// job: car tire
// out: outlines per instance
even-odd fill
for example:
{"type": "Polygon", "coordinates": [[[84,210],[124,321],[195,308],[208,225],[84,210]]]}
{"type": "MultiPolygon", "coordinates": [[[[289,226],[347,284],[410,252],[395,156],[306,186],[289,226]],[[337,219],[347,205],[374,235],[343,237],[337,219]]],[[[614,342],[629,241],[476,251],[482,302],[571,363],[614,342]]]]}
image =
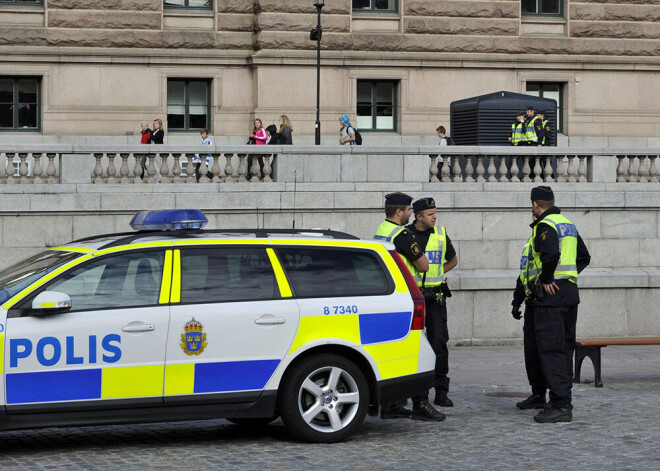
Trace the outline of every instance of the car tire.
{"type": "Polygon", "coordinates": [[[277,415],[273,417],[261,418],[227,418],[226,420],[232,423],[241,427],[250,428],[260,428],[265,426],[277,419],[277,415]]]}
{"type": "Polygon", "coordinates": [[[364,422],[369,402],[369,387],[364,374],[353,362],[341,356],[333,354],[325,354],[309,357],[292,366],[283,379],[279,395],[279,402],[281,417],[289,432],[296,438],[304,441],[326,443],[342,441],[354,432],[364,422]]]}

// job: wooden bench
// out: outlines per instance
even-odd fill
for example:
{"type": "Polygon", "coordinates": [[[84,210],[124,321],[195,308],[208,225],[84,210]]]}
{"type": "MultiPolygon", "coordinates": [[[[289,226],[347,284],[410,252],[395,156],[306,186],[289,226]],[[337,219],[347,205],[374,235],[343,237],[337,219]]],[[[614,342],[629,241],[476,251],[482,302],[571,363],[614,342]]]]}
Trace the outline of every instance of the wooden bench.
{"type": "Polygon", "coordinates": [[[583,360],[587,357],[591,360],[594,370],[594,383],[595,387],[602,387],[601,374],[601,348],[610,345],[660,345],[660,336],[655,337],[625,337],[603,338],[587,338],[577,339],[576,343],[575,358],[575,370],[574,383],[580,383],[580,372],[583,360]]]}

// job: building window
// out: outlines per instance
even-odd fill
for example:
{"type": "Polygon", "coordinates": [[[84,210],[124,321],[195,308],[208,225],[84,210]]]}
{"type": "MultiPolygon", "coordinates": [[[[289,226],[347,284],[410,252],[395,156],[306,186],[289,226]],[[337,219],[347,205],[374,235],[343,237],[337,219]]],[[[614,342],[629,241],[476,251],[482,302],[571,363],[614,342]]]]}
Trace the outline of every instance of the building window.
{"type": "MultiPolygon", "coordinates": [[[[557,102],[557,106],[556,110],[544,110],[549,113],[554,113],[557,125],[557,132],[563,132],[563,121],[562,117],[563,111],[563,95],[562,91],[563,87],[563,83],[535,82],[528,82],[526,85],[526,94],[537,97],[553,99],[557,102]]],[[[551,117],[546,116],[546,120],[551,117]]]]}
{"type": "Polygon", "coordinates": [[[32,77],[0,77],[0,129],[5,130],[35,130],[39,128],[40,78],[32,77]]]}
{"type": "Polygon", "coordinates": [[[396,131],[396,81],[383,81],[357,80],[357,128],[363,130],[396,131]]]}
{"type": "Polygon", "coordinates": [[[164,8],[187,8],[194,9],[192,8],[205,9],[213,9],[213,0],[164,0],[164,8]]]}
{"type": "Polygon", "coordinates": [[[523,15],[550,15],[559,16],[563,14],[563,10],[562,6],[563,2],[562,0],[521,0],[521,10],[523,15]]]}
{"type": "Polygon", "coordinates": [[[352,0],[352,7],[354,11],[366,11],[389,12],[396,12],[398,9],[398,4],[397,0],[352,0]]]}
{"type": "Polygon", "coordinates": [[[167,88],[168,120],[168,130],[200,130],[204,128],[210,128],[210,80],[169,79],[167,88]]]}

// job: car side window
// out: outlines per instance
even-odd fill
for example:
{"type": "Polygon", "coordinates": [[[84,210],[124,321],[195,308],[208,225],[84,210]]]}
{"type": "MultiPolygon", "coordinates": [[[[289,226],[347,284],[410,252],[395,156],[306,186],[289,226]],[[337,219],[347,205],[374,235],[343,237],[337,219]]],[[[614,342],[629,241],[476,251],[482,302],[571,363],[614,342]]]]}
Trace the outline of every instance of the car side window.
{"type": "Polygon", "coordinates": [[[129,307],[152,305],[158,304],[164,261],[164,250],[147,252],[127,253],[94,260],[66,274],[46,288],[50,291],[57,291],[66,293],[70,296],[72,303],[71,311],[78,311],[90,309],[129,307]]]}
{"type": "Polygon", "coordinates": [[[384,295],[391,293],[390,277],[386,275],[384,267],[375,254],[369,252],[353,250],[316,248],[305,249],[293,248],[278,248],[277,252],[288,279],[292,286],[296,297],[321,297],[354,296],[384,295]]]}
{"type": "Polygon", "coordinates": [[[268,300],[279,298],[279,293],[270,261],[265,248],[243,247],[207,247],[203,248],[181,249],[181,303],[199,303],[245,301],[268,300]]]}

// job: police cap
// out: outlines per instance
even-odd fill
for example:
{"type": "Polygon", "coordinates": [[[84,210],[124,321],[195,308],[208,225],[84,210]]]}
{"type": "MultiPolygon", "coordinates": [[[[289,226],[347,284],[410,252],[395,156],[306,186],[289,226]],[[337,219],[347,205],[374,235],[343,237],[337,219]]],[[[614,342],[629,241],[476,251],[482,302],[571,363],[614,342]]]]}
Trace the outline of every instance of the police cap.
{"type": "Polygon", "coordinates": [[[385,196],[385,206],[407,206],[411,204],[413,198],[406,194],[397,192],[395,193],[390,193],[385,196]]]}
{"type": "Polygon", "coordinates": [[[527,114],[524,112],[519,112],[518,111],[517,116],[524,116],[527,114]]]}
{"type": "Polygon", "coordinates": [[[537,114],[542,115],[545,117],[546,115],[546,111],[544,110],[539,110],[538,109],[537,114]]]}
{"type": "Polygon", "coordinates": [[[422,198],[414,202],[412,206],[413,210],[415,214],[430,209],[435,209],[436,205],[434,199],[430,197],[422,198]]]}
{"type": "Polygon", "coordinates": [[[554,195],[552,189],[548,186],[539,186],[532,189],[531,194],[531,201],[550,201],[554,200],[554,195]]]}
{"type": "Polygon", "coordinates": [[[533,105],[529,105],[525,108],[528,112],[529,110],[534,111],[535,109],[533,105]]]}

